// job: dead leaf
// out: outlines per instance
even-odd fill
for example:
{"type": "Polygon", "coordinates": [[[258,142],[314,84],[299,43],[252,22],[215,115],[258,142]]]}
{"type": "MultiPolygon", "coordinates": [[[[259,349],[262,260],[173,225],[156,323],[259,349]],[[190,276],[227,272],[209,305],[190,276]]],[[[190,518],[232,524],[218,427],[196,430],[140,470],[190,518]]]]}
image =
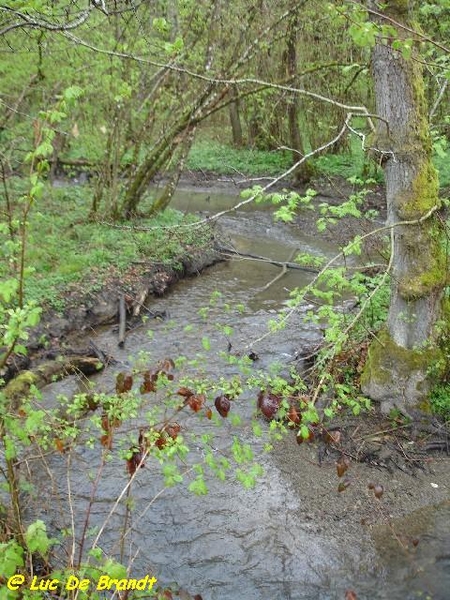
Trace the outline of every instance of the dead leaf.
{"type": "Polygon", "coordinates": [[[215,398],[215,407],[219,414],[225,419],[228,415],[231,405],[229,398],[225,395],[221,395],[215,398]]]}
{"type": "Polygon", "coordinates": [[[337,473],[338,477],[342,477],[345,474],[349,467],[350,463],[349,458],[343,455],[337,460],[336,465],[337,473]]]}
{"type": "Polygon", "coordinates": [[[199,412],[201,409],[206,400],[206,398],[203,394],[199,394],[197,395],[192,395],[187,399],[187,403],[191,409],[195,412],[199,412]]]}
{"type": "Polygon", "coordinates": [[[177,394],[183,397],[188,398],[193,395],[194,395],[194,392],[188,388],[186,387],[180,387],[177,392],[177,394]]]}
{"type": "Polygon", "coordinates": [[[338,488],[338,492],[342,492],[344,491],[350,486],[351,482],[347,477],[346,479],[345,479],[339,483],[338,488]]]}
{"type": "Polygon", "coordinates": [[[133,383],[133,378],[131,375],[121,372],[116,375],[116,387],[115,385],[116,393],[119,395],[131,390],[133,383]]]}
{"type": "Polygon", "coordinates": [[[287,417],[288,417],[289,422],[295,425],[297,425],[301,422],[302,418],[298,413],[295,407],[292,405],[289,409],[287,417]]]}

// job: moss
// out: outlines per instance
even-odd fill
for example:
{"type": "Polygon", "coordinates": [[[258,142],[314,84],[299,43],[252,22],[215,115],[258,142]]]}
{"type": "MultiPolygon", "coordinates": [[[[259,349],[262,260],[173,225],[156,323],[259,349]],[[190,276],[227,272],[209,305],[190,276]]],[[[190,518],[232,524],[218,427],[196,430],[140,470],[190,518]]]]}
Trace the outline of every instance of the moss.
{"type": "Polygon", "coordinates": [[[24,371],[8,383],[4,390],[6,398],[10,401],[12,410],[15,411],[21,405],[21,400],[27,397],[30,391],[31,386],[35,385],[38,379],[38,377],[32,371],[24,371]]]}
{"type": "MultiPolygon", "coordinates": [[[[388,332],[384,330],[378,334],[377,339],[370,345],[366,362],[361,378],[361,385],[363,389],[371,385],[396,388],[397,392],[407,380],[411,380],[411,375],[415,373],[429,373],[431,365],[443,364],[443,352],[438,348],[407,349],[399,346],[393,341],[388,332]]],[[[419,377],[416,391],[426,393],[426,385],[423,385],[423,377],[419,377]]]]}
{"type": "Polygon", "coordinates": [[[414,259],[410,269],[405,277],[398,280],[398,291],[405,300],[415,300],[432,293],[434,289],[439,289],[448,284],[448,274],[446,253],[437,240],[437,242],[430,243],[427,248],[413,254],[414,259]]]}
{"type": "Polygon", "coordinates": [[[410,220],[419,219],[436,206],[440,207],[440,202],[438,194],[439,187],[438,174],[431,161],[431,156],[425,155],[419,163],[419,169],[408,190],[397,197],[396,201],[398,213],[401,220],[410,220]]]}
{"type": "Polygon", "coordinates": [[[385,3],[380,10],[385,14],[396,20],[404,21],[408,19],[408,15],[410,10],[410,4],[409,0],[391,0],[385,3]]]}

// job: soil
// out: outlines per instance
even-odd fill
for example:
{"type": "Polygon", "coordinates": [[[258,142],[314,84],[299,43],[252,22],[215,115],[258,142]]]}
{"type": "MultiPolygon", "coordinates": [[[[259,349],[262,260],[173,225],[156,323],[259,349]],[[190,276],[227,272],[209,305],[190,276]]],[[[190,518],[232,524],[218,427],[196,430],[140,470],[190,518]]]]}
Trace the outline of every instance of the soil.
{"type": "MultiPolygon", "coordinates": [[[[145,309],[144,303],[147,296],[162,296],[178,281],[183,278],[197,276],[206,268],[224,259],[220,253],[220,246],[218,241],[211,237],[210,244],[205,247],[188,251],[177,259],[178,267],[160,263],[136,263],[131,265],[125,273],[121,273],[112,264],[100,291],[85,291],[95,289],[97,273],[93,269],[82,285],[74,284],[66,288],[64,296],[65,310],[61,315],[54,310],[44,308],[40,323],[30,334],[30,339],[27,344],[28,356],[12,355],[0,375],[7,382],[23,369],[29,369],[44,361],[53,359],[60,353],[65,354],[79,351],[80,339],[85,346],[86,337],[98,327],[118,321],[120,295],[124,293],[128,316],[126,325],[130,328],[142,322],[141,316],[131,317],[138,306],[138,313],[145,314],[147,318],[163,318],[164,315],[156,314],[145,309]]],[[[91,350],[87,355],[93,355],[91,350]]]]}
{"type": "Polygon", "coordinates": [[[348,417],[342,420],[338,428],[319,436],[311,443],[305,442],[296,449],[296,437],[294,432],[278,444],[275,454],[276,464],[295,489],[301,490],[301,518],[311,521],[320,527],[342,529],[346,536],[361,531],[361,524],[369,531],[380,525],[390,525],[397,519],[427,506],[432,506],[450,500],[450,428],[430,416],[424,416],[415,423],[402,423],[384,417],[375,410],[361,417],[348,417]],[[329,438],[339,432],[339,442],[335,443],[329,438]],[[308,468],[300,467],[306,461],[308,468]]]}

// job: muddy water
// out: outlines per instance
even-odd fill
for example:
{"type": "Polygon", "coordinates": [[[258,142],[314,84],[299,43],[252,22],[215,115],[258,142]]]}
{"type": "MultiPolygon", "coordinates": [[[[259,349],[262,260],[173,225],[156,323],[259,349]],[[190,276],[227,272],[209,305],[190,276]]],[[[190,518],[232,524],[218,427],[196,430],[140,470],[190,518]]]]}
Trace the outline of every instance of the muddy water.
{"type": "MultiPolygon", "coordinates": [[[[110,511],[127,482],[123,462],[115,458],[103,468],[96,490],[97,499],[90,511],[90,539],[95,537],[103,523],[107,522],[98,545],[132,563],[131,574],[136,578],[153,571],[161,584],[176,583],[194,593],[201,593],[204,600],[321,600],[344,599],[346,589],[358,590],[358,598],[399,600],[429,596],[436,600],[450,598],[449,506],[424,512],[422,533],[429,540],[419,546],[413,560],[391,549],[389,531],[380,531],[374,543],[363,529],[355,536],[305,516],[301,487],[280,472],[278,452],[296,452],[282,447],[271,454],[263,453],[262,442],[253,438],[248,423],[254,411],[254,395],[248,393],[232,409],[242,416],[242,425],[232,426],[228,419],[218,427],[190,415],[182,426],[198,435],[214,431],[214,454],[228,451],[233,435],[251,441],[265,472],[253,489],[247,490],[235,482],[225,484],[214,478],[208,479],[209,495],[195,498],[183,485],[165,490],[157,466],[150,461],[141,469],[131,490],[132,514],[125,527],[130,530],[122,549],[119,543],[125,520],[125,496],[109,518],[110,511]]],[[[286,330],[256,342],[267,330],[267,320],[286,307],[287,290],[305,285],[312,275],[292,270],[276,284],[263,289],[279,272],[279,268],[255,261],[239,260],[213,267],[198,277],[181,283],[164,299],[150,301],[150,310],[166,310],[168,317],[165,321],[150,320],[147,327],[128,334],[125,350],[117,349],[116,335],[110,330],[99,333],[95,342],[122,362],[123,370],[145,353],[147,364],[168,356],[188,355],[192,357],[204,353],[201,339],[207,337],[212,349],[201,362],[203,377],[233,375],[235,367],[225,365],[218,355],[232,345],[232,351],[252,350],[260,355],[254,369],[263,369],[276,362],[286,366],[296,353],[320,340],[320,332],[304,320],[308,306],[293,315],[286,330]],[[231,337],[217,328],[217,323],[234,328],[231,337]],[[212,291],[220,291],[221,297],[210,303],[212,291]],[[241,304],[239,314],[231,307],[241,304]],[[201,311],[207,305],[208,314],[201,311]]],[[[331,257],[336,249],[288,226],[273,224],[268,210],[252,210],[225,217],[220,223],[235,249],[286,261],[294,249],[331,257]]],[[[41,514],[60,527],[71,521],[65,502],[68,492],[72,498],[73,521],[78,532],[82,532],[99,461],[98,453],[85,448],[69,459],[62,458],[51,469],[57,474],[50,487],[54,496],[40,505],[41,514]]],[[[216,210],[230,205],[231,197],[205,194],[180,194],[175,201],[182,210],[216,210]]],[[[50,386],[48,398],[75,392],[79,383],[68,379],[62,384],[50,386]]],[[[191,465],[202,460],[200,447],[186,463],[186,482],[192,481],[191,465]]],[[[98,388],[109,390],[114,386],[113,372],[98,377],[98,388]]],[[[141,421],[137,417],[128,434],[134,440],[141,421]]],[[[307,462],[297,466],[305,471],[305,483],[311,476],[307,462]]]]}

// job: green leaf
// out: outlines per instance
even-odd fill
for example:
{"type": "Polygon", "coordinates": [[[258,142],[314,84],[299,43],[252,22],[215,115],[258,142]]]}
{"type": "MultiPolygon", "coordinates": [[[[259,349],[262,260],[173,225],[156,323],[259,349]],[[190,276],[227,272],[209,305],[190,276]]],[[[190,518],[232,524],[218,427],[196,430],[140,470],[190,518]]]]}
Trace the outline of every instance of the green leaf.
{"type": "Polygon", "coordinates": [[[81,87],[77,86],[70,86],[70,87],[66,89],[63,93],[63,98],[68,101],[74,100],[79,98],[80,97],[84,94],[84,90],[81,87]]]}
{"type": "Polygon", "coordinates": [[[200,496],[201,495],[205,495],[208,493],[208,489],[202,476],[199,476],[193,481],[189,484],[188,489],[196,495],[200,496]]]}
{"type": "Polygon", "coordinates": [[[38,552],[43,555],[47,553],[50,546],[51,546],[52,542],[48,537],[46,531],[46,527],[45,523],[41,520],[36,520],[35,522],[29,525],[25,534],[25,538],[28,548],[31,553],[38,552]]]}
{"type": "Polygon", "coordinates": [[[261,425],[257,422],[256,421],[252,423],[252,425],[253,435],[256,437],[261,437],[262,433],[262,429],[261,425]]]}
{"type": "Polygon", "coordinates": [[[15,574],[18,569],[24,566],[23,555],[23,549],[16,541],[12,540],[7,543],[0,544],[0,572],[2,576],[8,578],[15,574]]]}
{"type": "Polygon", "coordinates": [[[127,571],[126,567],[112,559],[108,559],[102,568],[103,572],[111,578],[116,579],[124,579],[127,575],[127,571]]]}

